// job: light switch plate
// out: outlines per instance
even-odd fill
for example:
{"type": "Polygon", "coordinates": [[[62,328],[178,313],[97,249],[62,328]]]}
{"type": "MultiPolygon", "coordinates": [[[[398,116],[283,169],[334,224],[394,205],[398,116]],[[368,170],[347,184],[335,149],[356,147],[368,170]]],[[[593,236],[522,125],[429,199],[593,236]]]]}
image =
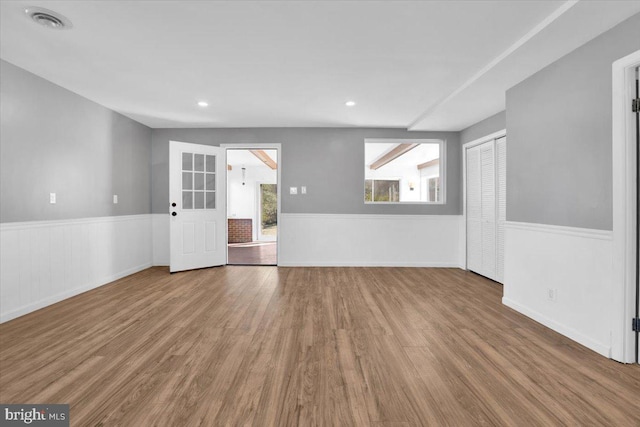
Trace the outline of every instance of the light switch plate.
{"type": "Polygon", "coordinates": [[[113,202],[114,204],[118,204],[118,195],[113,195],[113,202]]]}
{"type": "Polygon", "coordinates": [[[306,186],[301,186],[301,194],[307,194],[307,190],[306,186]]]}
{"type": "Polygon", "coordinates": [[[297,191],[297,187],[290,187],[290,195],[297,195],[298,193],[297,191]]]}
{"type": "Polygon", "coordinates": [[[50,193],[50,198],[49,200],[50,204],[56,204],[56,193],[50,193]]]}

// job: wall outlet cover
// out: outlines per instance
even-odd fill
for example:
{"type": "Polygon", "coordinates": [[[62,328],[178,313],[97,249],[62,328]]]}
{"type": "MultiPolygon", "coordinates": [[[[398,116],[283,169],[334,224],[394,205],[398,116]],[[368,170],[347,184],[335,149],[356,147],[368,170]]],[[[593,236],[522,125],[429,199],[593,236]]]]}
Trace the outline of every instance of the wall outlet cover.
{"type": "Polygon", "coordinates": [[[307,193],[307,189],[306,186],[301,186],[301,194],[305,194],[307,193]]]}
{"type": "Polygon", "coordinates": [[[49,203],[52,204],[56,204],[56,193],[50,193],[49,203]]]}

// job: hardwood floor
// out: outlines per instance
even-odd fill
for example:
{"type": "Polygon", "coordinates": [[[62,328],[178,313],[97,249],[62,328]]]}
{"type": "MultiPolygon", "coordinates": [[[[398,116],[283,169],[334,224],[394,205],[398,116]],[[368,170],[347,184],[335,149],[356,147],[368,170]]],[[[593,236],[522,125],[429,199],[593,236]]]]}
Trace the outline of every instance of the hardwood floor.
{"type": "Polygon", "coordinates": [[[0,401],[4,403],[70,403],[73,426],[310,425],[333,426],[399,425],[460,426],[491,425],[526,426],[583,425],[640,426],[640,365],[625,365],[606,359],[501,305],[501,285],[457,269],[370,268],[263,268],[230,266],[169,275],[166,268],[153,268],[9,322],[0,326],[0,401]]]}

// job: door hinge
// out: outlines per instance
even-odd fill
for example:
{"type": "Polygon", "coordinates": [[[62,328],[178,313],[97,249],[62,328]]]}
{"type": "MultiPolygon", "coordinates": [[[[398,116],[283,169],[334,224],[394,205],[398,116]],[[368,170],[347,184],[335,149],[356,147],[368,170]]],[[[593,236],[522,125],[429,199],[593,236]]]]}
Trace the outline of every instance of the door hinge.
{"type": "Polygon", "coordinates": [[[640,112],[640,98],[637,98],[632,100],[632,112],[636,113],[640,112]]]}
{"type": "Polygon", "coordinates": [[[640,318],[636,318],[632,319],[632,330],[636,332],[640,332],[640,318]]]}

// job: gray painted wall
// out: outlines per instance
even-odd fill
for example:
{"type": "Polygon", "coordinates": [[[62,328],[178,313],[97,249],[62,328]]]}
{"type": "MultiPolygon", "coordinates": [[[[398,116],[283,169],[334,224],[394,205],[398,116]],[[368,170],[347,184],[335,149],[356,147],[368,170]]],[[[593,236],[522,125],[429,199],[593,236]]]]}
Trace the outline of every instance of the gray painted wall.
{"type": "Polygon", "coordinates": [[[515,221],[608,230],[612,230],[612,62],[640,49],[640,13],[632,17],[557,61],[509,90],[507,96],[508,159],[507,178],[507,220],[515,221]]]}
{"type": "Polygon", "coordinates": [[[212,145],[235,143],[281,143],[282,188],[307,185],[308,195],[290,196],[286,190],[282,194],[282,213],[372,214],[461,214],[461,165],[459,132],[410,132],[400,129],[332,128],[249,128],[245,129],[152,129],[152,213],[169,213],[169,140],[212,145]],[[365,205],[363,200],[364,172],[364,138],[438,138],[447,140],[447,204],[441,205],[365,205]]]}
{"type": "Polygon", "coordinates": [[[150,213],[150,178],[151,132],[149,128],[4,61],[0,61],[0,133],[0,222],[64,219],[150,213]],[[57,204],[49,204],[49,192],[57,192],[57,204]],[[113,193],[120,197],[117,206],[112,203],[113,193]]]}
{"type": "Polygon", "coordinates": [[[460,136],[461,144],[464,144],[494,133],[506,128],[506,111],[502,111],[479,122],[461,131],[460,136]]]}

